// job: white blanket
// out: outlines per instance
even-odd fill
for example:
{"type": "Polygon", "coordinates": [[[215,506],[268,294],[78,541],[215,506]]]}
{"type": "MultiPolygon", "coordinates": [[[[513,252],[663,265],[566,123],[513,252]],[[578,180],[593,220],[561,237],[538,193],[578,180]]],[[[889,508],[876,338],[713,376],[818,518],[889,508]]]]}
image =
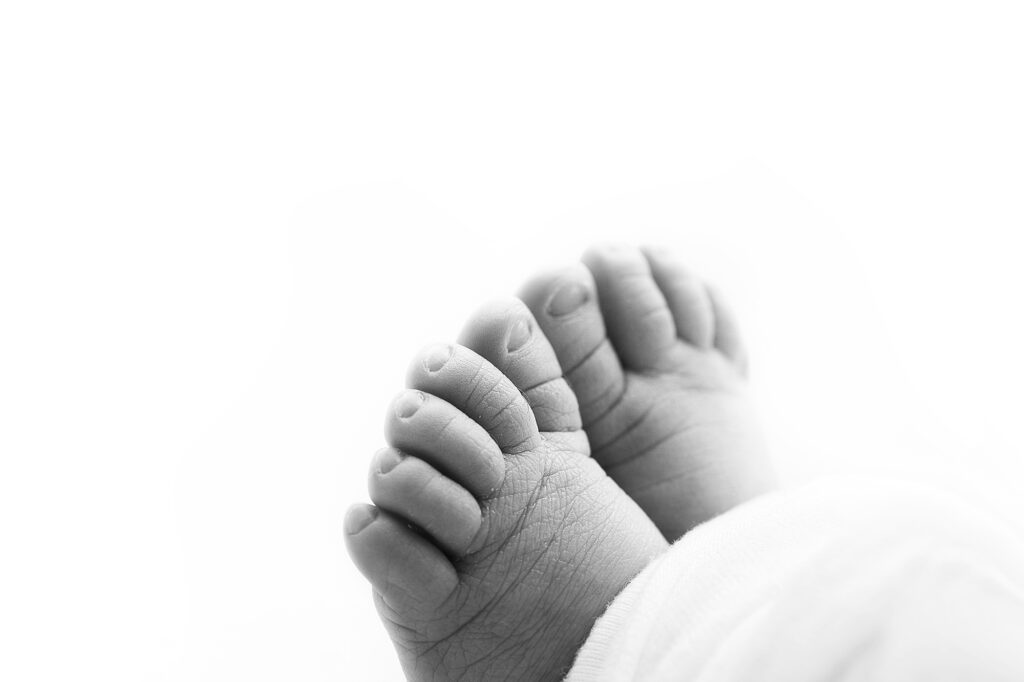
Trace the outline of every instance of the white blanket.
{"type": "Polygon", "coordinates": [[[596,624],[567,678],[571,682],[606,680],[667,680],[691,682],[928,681],[1024,681],[1024,543],[1007,526],[943,493],[907,484],[827,481],[796,491],[773,494],[742,506],[692,531],[633,580],[596,624]]]}

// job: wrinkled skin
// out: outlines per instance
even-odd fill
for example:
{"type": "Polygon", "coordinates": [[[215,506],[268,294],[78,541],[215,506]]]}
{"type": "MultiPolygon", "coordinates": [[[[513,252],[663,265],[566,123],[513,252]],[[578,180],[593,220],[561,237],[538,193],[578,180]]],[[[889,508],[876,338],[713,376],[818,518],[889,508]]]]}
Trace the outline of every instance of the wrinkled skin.
{"type": "Polygon", "coordinates": [[[595,621],[611,601],[666,545],[652,525],[592,460],[559,444],[556,433],[537,449],[509,457],[506,480],[494,497],[484,502],[484,522],[472,552],[454,563],[461,585],[431,614],[396,613],[378,593],[376,602],[410,679],[560,679],[567,671],[595,621]]]}

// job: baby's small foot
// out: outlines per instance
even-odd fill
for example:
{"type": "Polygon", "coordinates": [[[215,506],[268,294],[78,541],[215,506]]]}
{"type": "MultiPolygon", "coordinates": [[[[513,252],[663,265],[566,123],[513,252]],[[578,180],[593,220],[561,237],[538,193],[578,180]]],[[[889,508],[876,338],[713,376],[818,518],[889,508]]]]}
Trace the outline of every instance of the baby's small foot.
{"type": "Polygon", "coordinates": [[[554,353],[523,303],[514,300],[487,308],[470,321],[463,336],[466,345],[432,347],[415,360],[407,377],[410,389],[399,395],[388,414],[386,432],[390,447],[378,452],[371,467],[369,486],[374,505],[355,505],[345,520],[347,546],[354,562],[372,583],[376,604],[409,679],[557,679],[564,675],[594,622],[619,591],[667,545],[658,531],[635,503],[591,459],[574,396],[563,379],[554,353]],[[485,357],[502,364],[503,372],[485,357]]]}
{"type": "Polygon", "coordinates": [[[595,459],[646,512],[671,542],[698,524],[773,487],[774,478],[745,388],[745,357],[734,320],[719,298],[663,252],[602,246],[588,251],[581,265],[531,280],[521,293],[553,347],[576,396],[595,459]]]}

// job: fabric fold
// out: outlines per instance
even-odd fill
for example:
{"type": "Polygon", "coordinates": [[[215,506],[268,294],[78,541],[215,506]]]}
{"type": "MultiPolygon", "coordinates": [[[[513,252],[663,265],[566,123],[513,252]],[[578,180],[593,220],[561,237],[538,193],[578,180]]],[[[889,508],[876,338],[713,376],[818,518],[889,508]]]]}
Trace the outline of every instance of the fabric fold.
{"type": "Polygon", "coordinates": [[[710,682],[912,681],[917,680],[1024,680],[1024,542],[1007,525],[943,492],[914,484],[855,480],[831,480],[757,499],[691,531],[632,581],[597,622],[567,678],[571,682],[619,680],[710,682]]]}

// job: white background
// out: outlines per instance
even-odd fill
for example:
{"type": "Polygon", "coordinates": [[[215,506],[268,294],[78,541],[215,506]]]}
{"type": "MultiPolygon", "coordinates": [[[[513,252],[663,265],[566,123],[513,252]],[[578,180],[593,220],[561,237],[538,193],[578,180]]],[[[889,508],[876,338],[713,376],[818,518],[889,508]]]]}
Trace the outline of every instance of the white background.
{"type": "Polygon", "coordinates": [[[759,2],[585,3],[293,2],[55,3],[12,1],[0,8],[0,457],[0,642],[0,678],[16,680],[389,680],[400,674],[363,580],[345,559],[340,524],[347,503],[365,499],[365,464],[380,443],[384,407],[402,383],[407,361],[423,342],[453,339],[465,317],[487,298],[509,294],[535,269],[572,261],[589,242],[604,240],[665,244],[726,291],[742,316],[752,351],[754,384],[779,468],[790,485],[822,474],[851,472],[946,481],[1024,520],[1024,491],[1022,267],[1018,238],[1024,226],[1024,26],[1017,2],[759,2]]]}

